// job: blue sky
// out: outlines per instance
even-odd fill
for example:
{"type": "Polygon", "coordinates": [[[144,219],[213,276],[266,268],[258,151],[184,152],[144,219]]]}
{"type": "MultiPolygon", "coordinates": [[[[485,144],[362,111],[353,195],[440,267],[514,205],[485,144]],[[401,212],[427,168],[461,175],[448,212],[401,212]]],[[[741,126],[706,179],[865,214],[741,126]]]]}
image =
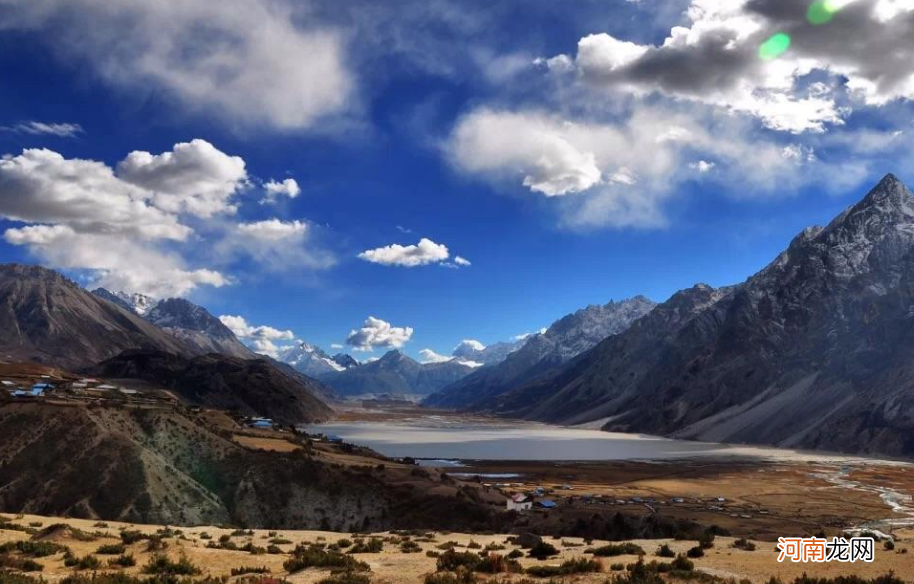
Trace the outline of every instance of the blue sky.
{"type": "Polygon", "coordinates": [[[395,346],[416,357],[426,347],[446,356],[464,338],[490,343],[538,329],[583,306],[643,294],[659,301],[699,281],[719,286],[742,281],[775,257],[804,226],[827,222],[889,171],[911,181],[914,5],[896,0],[833,1],[833,21],[813,27],[806,19],[807,2],[694,0],[535,2],[411,1],[397,3],[241,0],[143,3],[93,0],[0,1],[0,154],[0,259],[52,265],[84,283],[159,295],[184,295],[216,314],[243,317],[247,341],[272,351],[296,338],[367,359],[395,346]],[[792,35],[792,48],[771,62],[758,58],[758,45],[777,31],[792,35]],[[347,346],[351,330],[366,329],[347,346]]]}

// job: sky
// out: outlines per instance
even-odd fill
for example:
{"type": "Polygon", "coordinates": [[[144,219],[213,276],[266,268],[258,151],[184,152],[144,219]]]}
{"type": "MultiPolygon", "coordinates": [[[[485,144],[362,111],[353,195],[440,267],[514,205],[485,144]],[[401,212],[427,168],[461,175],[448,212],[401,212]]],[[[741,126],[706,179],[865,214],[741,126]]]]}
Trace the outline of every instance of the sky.
{"type": "Polygon", "coordinates": [[[914,0],[524,0],[401,0],[384,3],[356,0],[0,0],[0,261],[42,263],[88,287],[188,298],[221,317],[246,343],[270,354],[301,340],[367,360],[395,347],[419,359],[424,348],[445,356],[467,338],[487,344],[530,333],[579,308],[643,294],[659,302],[699,281],[715,286],[741,282],[768,263],[806,226],[826,223],[890,172],[913,182],[914,0]]]}

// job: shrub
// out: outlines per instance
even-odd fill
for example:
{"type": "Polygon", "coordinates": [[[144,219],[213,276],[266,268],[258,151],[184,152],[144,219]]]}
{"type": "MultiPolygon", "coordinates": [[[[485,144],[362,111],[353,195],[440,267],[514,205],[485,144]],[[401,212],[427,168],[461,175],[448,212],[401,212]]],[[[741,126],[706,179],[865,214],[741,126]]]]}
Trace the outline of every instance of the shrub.
{"type": "Polygon", "coordinates": [[[598,572],[603,572],[603,564],[599,560],[595,560],[583,558],[568,559],[559,566],[532,566],[525,571],[529,574],[538,577],[549,577],[598,572]]]}
{"type": "Polygon", "coordinates": [[[373,537],[365,541],[357,542],[346,552],[350,554],[369,553],[380,553],[383,549],[383,540],[380,538],[373,537]]]}
{"type": "Polygon", "coordinates": [[[119,555],[124,553],[126,548],[123,544],[106,544],[101,546],[97,549],[95,553],[101,555],[119,555]]]}
{"type": "Polygon", "coordinates": [[[436,563],[438,571],[455,571],[459,568],[463,568],[471,572],[476,570],[479,565],[483,560],[479,555],[471,552],[457,552],[451,548],[440,555],[436,563]]]}
{"type": "Polygon", "coordinates": [[[122,541],[125,545],[129,545],[149,538],[149,536],[137,530],[125,530],[120,531],[120,536],[122,541]]]}
{"type": "Polygon", "coordinates": [[[283,564],[285,570],[291,573],[299,571],[309,567],[321,567],[342,568],[348,571],[370,571],[368,564],[359,561],[347,555],[332,551],[328,551],[314,545],[305,546],[299,544],[292,553],[292,557],[283,564]]]}
{"type": "Polygon", "coordinates": [[[109,559],[108,564],[113,567],[131,567],[136,565],[136,561],[132,554],[124,554],[115,558],[109,559]]]}
{"type": "Polygon", "coordinates": [[[480,549],[483,547],[479,543],[473,540],[472,540],[465,546],[469,549],[480,549]]]}
{"type": "Polygon", "coordinates": [[[426,556],[430,558],[436,558],[440,557],[440,553],[434,550],[427,550],[426,552],[426,556]]]}
{"type": "Polygon", "coordinates": [[[681,554],[672,561],[670,565],[672,570],[689,572],[694,570],[694,562],[688,559],[681,554]]]}
{"type": "Polygon", "coordinates": [[[745,538],[739,538],[733,542],[731,547],[748,551],[755,551],[756,545],[745,538]]]}
{"type": "Polygon", "coordinates": [[[620,563],[615,563],[610,565],[610,570],[613,571],[623,571],[625,568],[624,564],[620,563]]]}
{"type": "MultiPolygon", "coordinates": [[[[72,562],[71,567],[73,567],[77,570],[96,570],[100,568],[102,564],[98,558],[92,555],[87,555],[80,558],[74,558],[70,561],[72,562]]],[[[67,565],[66,560],[64,565],[67,565]]]]}
{"type": "Polygon", "coordinates": [[[164,574],[171,575],[197,575],[201,571],[183,554],[177,562],[171,560],[163,554],[155,554],[149,560],[147,564],[143,567],[142,572],[146,574],[155,574],[160,575],[164,574]]]}
{"type": "Polygon", "coordinates": [[[37,562],[31,559],[19,558],[5,554],[0,554],[0,567],[7,568],[24,572],[43,571],[43,566],[37,562]]]}
{"type": "Polygon", "coordinates": [[[476,576],[470,571],[461,568],[454,573],[442,572],[427,575],[424,580],[424,584],[475,584],[477,581],[476,576]]]}
{"type": "Polygon", "coordinates": [[[656,555],[659,557],[671,558],[677,556],[671,549],[668,544],[664,544],[657,549],[656,555]]]}
{"type": "Polygon", "coordinates": [[[699,546],[703,549],[708,549],[713,548],[715,536],[713,532],[708,531],[703,534],[698,540],[699,546]]]}
{"type": "Polygon", "coordinates": [[[493,553],[489,553],[483,557],[476,567],[477,572],[494,574],[499,573],[519,573],[523,571],[519,563],[515,560],[507,558],[499,554],[493,553]]]}
{"type": "Polygon", "coordinates": [[[687,556],[690,558],[698,558],[704,556],[704,551],[701,546],[697,546],[690,548],[687,552],[687,556]]]}
{"type": "Polygon", "coordinates": [[[317,582],[319,584],[370,584],[371,580],[369,576],[365,574],[348,571],[340,573],[334,574],[317,582]]]}
{"type": "Polygon", "coordinates": [[[421,552],[422,550],[421,546],[413,541],[409,540],[401,543],[400,548],[401,553],[414,553],[421,552]]]}
{"type": "MultiPolygon", "coordinates": [[[[341,539],[337,541],[337,545],[341,548],[346,548],[351,546],[352,545],[352,541],[348,539],[344,538],[341,539]]],[[[291,543],[291,542],[287,540],[283,543],[291,543]]]]}
{"type": "Polygon", "coordinates": [[[558,555],[559,551],[556,547],[551,544],[543,541],[541,541],[529,549],[528,556],[536,559],[543,560],[553,556],[558,555]]]}
{"type": "Polygon", "coordinates": [[[887,539],[884,543],[883,548],[887,551],[891,551],[895,549],[895,546],[893,540],[889,539],[887,539]]]}
{"type": "Polygon", "coordinates": [[[273,544],[270,545],[266,547],[266,553],[271,554],[282,554],[283,550],[277,546],[273,544]]]}
{"type": "Polygon", "coordinates": [[[645,553],[642,547],[632,543],[622,543],[618,544],[610,544],[596,548],[587,549],[585,553],[590,553],[599,557],[609,557],[623,555],[644,555],[645,553]]]}
{"type": "Polygon", "coordinates": [[[270,573],[270,569],[264,566],[259,567],[244,566],[240,567],[231,569],[231,575],[235,576],[247,574],[265,574],[270,573]]]}
{"type": "Polygon", "coordinates": [[[0,553],[16,552],[36,558],[50,556],[62,551],[68,551],[67,547],[53,542],[28,540],[21,540],[23,541],[9,542],[0,545],[0,553]]]}

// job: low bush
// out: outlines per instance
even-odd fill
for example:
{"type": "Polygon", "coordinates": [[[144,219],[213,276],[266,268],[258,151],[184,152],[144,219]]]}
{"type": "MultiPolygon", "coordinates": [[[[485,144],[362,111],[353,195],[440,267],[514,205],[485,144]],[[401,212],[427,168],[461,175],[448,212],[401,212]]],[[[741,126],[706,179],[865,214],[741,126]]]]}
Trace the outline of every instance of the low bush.
{"type": "Polygon", "coordinates": [[[357,560],[351,556],[332,551],[328,551],[314,545],[298,545],[292,553],[292,557],[283,564],[285,570],[291,573],[297,572],[310,567],[322,567],[339,568],[349,571],[370,571],[368,564],[357,560]]]}
{"type": "Polygon", "coordinates": [[[259,567],[245,566],[240,567],[231,569],[231,575],[236,576],[248,574],[266,574],[270,573],[270,569],[264,566],[259,567]]]}
{"type": "Polygon", "coordinates": [[[675,551],[674,553],[668,544],[664,544],[659,547],[655,554],[659,557],[671,558],[676,556],[675,551]]]}
{"type": "Polygon", "coordinates": [[[493,574],[506,573],[520,573],[524,571],[517,560],[509,559],[502,555],[494,553],[489,553],[481,558],[481,560],[477,565],[475,571],[483,573],[493,574]]]}
{"type": "Polygon", "coordinates": [[[155,554],[149,560],[147,564],[143,567],[142,572],[146,574],[165,575],[183,575],[188,576],[200,574],[200,569],[195,566],[186,556],[182,555],[177,561],[173,561],[163,554],[155,554]]]}
{"type": "Polygon", "coordinates": [[[455,573],[441,572],[430,574],[425,577],[424,584],[475,584],[477,579],[473,572],[460,567],[455,573]]]}
{"type": "Polygon", "coordinates": [[[370,584],[371,580],[369,576],[363,573],[351,572],[345,572],[333,574],[326,578],[320,580],[317,584],[370,584]]]}
{"type": "Polygon", "coordinates": [[[101,546],[97,549],[95,553],[101,555],[120,555],[124,553],[126,549],[123,544],[106,544],[101,546]]]}
{"type": "Polygon", "coordinates": [[[530,575],[538,577],[552,577],[586,573],[603,572],[603,563],[597,560],[581,558],[567,560],[558,566],[532,566],[525,571],[530,575]]]}
{"type": "Polygon", "coordinates": [[[365,541],[356,542],[348,551],[349,554],[370,553],[380,553],[383,549],[383,539],[373,537],[365,541]]]}
{"type": "Polygon", "coordinates": [[[436,562],[437,570],[454,572],[459,568],[465,569],[471,572],[475,571],[483,559],[478,555],[469,551],[465,552],[457,552],[451,548],[440,555],[436,562]]]}
{"type": "Polygon", "coordinates": [[[124,554],[115,558],[109,559],[108,564],[113,567],[131,567],[136,565],[136,561],[133,555],[129,554],[124,554]]]}
{"type": "Polygon", "coordinates": [[[8,554],[0,554],[0,568],[7,568],[23,572],[43,571],[43,566],[37,562],[31,559],[15,557],[8,554]]]}
{"type": "Polygon", "coordinates": [[[8,542],[0,545],[0,553],[4,553],[15,552],[36,558],[50,556],[62,551],[67,551],[68,547],[52,542],[46,541],[20,540],[22,541],[8,542]]]}
{"type": "Polygon", "coordinates": [[[745,538],[739,538],[732,543],[731,547],[748,551],[756,551],[756,545],[745,538]]]}
{"type": "Polygon", "coordinates": [[[529,550],[528,555],[529,557],[543,560],[559,554],[559,550],[549,543],[542,541],[540,541],[529,550]]]}
{"type": "Polygon", "coordinates": [[[687,551],[687,556],[690,558],[698,558],[704,556],[704,549],[700,546],[696,546],[691,548],[687,551]]]}
{"type": "Polygon", "coordinates": [[[422,551],[421,546],[413,541],[408,540],[401,543],[400,548],[401,553],[417,553],[422,551]]]}
{"type": "Polygon", "coordinates": [[[102,566],[101,561],[96,557],[92,555],[87,555],[80,558],[71,557],[65,560],[65,566],[72,567],[78,570],[97,570],[102,566]]]}
{"type": "Polygon", "coordinates": [[[125,545],[129,545],[149,538],[149,536],[137,530],[129,530],[125,529],[120,532],[120,537],[122,541],[125,545]]]}
{"type": "Polygon", "coordinates": [[[610,544],[599,547],[586,550],[586,553],[590,553],[599,557],[610,557],[622,555],[644,555],[645,553],[642,547],[632,543],[620,543],[618,544],[610,544]]]}

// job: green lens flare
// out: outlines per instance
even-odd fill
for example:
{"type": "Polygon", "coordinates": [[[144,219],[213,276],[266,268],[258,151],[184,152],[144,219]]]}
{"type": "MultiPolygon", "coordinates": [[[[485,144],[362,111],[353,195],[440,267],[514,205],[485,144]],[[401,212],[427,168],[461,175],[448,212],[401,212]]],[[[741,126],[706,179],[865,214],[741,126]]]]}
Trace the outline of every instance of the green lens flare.
{"type": "Polygon", "coordinates": [[[817,0],[809,6],[807,13],[807,18],[810,23],[814,25],[818,25],[825,24],[831,21],[838,12],[848,3],[847,0],[817,0]]]}
{"type": "Polygon", "coordinates": [[[790,35],[780,32],[773,35],[762,44],[759,49],[759,55],[762,60],[770,60],[778,57],[788,50],[791,45],[791,40],[790,35]]]}

